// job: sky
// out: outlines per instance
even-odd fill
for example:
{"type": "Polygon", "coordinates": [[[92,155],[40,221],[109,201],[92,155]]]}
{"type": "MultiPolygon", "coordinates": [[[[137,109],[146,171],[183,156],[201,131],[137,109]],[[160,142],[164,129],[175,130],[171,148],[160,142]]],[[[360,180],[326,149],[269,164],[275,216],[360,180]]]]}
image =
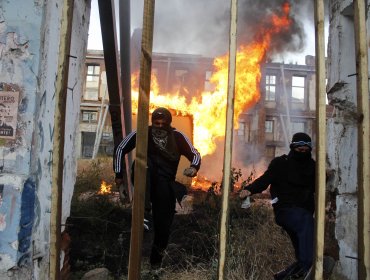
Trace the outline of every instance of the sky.
{"type": "MultiPolygon", "coordinates": [[[[230,14],[230,1],[220,0],[155,0],[155,10],[153,44],[153,52],[198,54],[209,57],[214,57],[226,54],[228,50],[230,14]]],[[[289,33],[274,39],[270,55],[271,61],[290,63],[305,64],[305,55],[315,55],[314,13],[313,1],[299,0],[290,0],[293,23],[289,33]]],[[[261,24],[266,15],[280,7],[285,0],[238,0],[238,44],[250,41],[257,24],[261,24]]],[[[97,0],[92,0],[88,45],[88,49],[102,49],[102,44],[97,0]]],[[[135,0],[130,2],[131,14],[131,32],[142,26],[144,0],[135,0]]],[[[116,17],[118,20],[118,6],[119,0],[115,0],[116,10],[116,17]]],[[[119,34],[119,27],[117,22],[117,34],[119,34]]]]}

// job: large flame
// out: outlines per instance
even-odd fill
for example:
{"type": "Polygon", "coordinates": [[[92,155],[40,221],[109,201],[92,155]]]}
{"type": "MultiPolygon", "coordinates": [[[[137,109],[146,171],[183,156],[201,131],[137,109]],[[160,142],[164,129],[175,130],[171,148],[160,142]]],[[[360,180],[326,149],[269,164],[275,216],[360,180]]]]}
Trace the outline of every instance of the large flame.
{"type": "MultiPolygon", "coordinates": [[[[214,64],[215,70],[210,80],[215,85],[215,90],[211,92],[204,92],[198,97],[193,98],[190,103],[186,101],[185,97],[180,95],[179,92],[160,94],[158,84],[156,77],[152,74],[151,84],[150,101],[151,111],[156,107],[161,106],[173,109],[183,116],[188,114],[193,116],[194,128],[193,134],[194,146],[198,149],[202,156],[213,153],[216,148],[216,139],[225,135],[225,126],[228,79],[228,54],[215,59],[214,64]]],[[[260,96],[259,86],[261,77],[260,66],[266,55],[271,43],[272,36],[280,33],[286,30],[291,23],[289,16],[290,7],[288,3],[284,3],[282,7],[281,15],[271,14],[265,21],[263,25],[255,37],[255,41],[247,45],[240,46],[237,52],[236,59],[235,91],[234,110],[234,124],[236,129],[238,124],[237,121],[240,114],[255,104],[259,100],[260,96]]],[[[137,87],[138,83],[137,74],[132,76],[132,85],[137,88],[132,90],[133,110],[136,113],[138,102],[138,92],[137,87]]]]}

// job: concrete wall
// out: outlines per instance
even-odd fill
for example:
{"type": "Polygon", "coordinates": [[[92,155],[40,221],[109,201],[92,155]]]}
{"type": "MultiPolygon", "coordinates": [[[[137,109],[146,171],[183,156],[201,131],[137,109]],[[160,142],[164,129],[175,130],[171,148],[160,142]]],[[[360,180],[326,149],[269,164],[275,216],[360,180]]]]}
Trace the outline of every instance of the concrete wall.
{"type": "MultiPolygon", "coordinates": [[[[60,34],[60,21],[63,4],[61,0],[48,1],[40,0],[29,1],[13,0],[0,2],[0,94],[16,98],[18,105],[8,111],[0,110],[0,116],[9,113],[8,120],[15,121],[13,137],[0,135],[0,192],[1,196],[0,209],[0,279],[49,279],[50,225],[53,143],[55,103],[55,84],[57,76],[60,34]]],[[[70,76],[68,80],[67,105],[64,161],[62,225],[69,214],[69,208],[75,180],[76,169],[74,144],[79,115],[79,108],[82,84],[80,72],[84,64],[91,1],[75,0],[70,67],[70,76]]],[[[6,106],[4,99],[0,99],[0,106],[6,106]]]]}
{"type": "Polygon", "coordinates": [[[336,221],[333,234],[338,246],[337,256],[339,259],[334,271],[334,279],[357,279],[357,164],[357,145],[356,84],[356,74],[354,35],[354,22],[352,1],[331,0],[329,4],[330,22],[328,48],[329,73],[327,90],[330,104],[334,105],[334,113],[327,123],[328,139],[328,168],[332,170],[332,175],[329,179],[328,188],[334,198],[335,205],[330,205],[336,216],[336,221]]]}

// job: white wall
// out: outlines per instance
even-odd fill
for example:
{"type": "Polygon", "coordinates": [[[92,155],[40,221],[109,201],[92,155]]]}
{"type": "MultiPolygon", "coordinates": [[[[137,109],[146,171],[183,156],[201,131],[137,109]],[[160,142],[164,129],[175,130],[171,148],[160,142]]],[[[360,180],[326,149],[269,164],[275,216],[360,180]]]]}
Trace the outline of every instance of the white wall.
{"type": "Polygon", "coordinates": [[[327,126],[328,138],[328,168],[334,171],[334,176],[330,178],[328,185],[329,189],[336,194],[336,208],[335,213],[336,217],[335,232],[335,237],[339,247],[339,259],[334,271],[334,279],[357,279],[357,185],[357,143],[356,86],[356,75],[350,75],[356,73],[354,37],[354,20],[353,15],[344,15],[342,11],[346,10],[346,14],[351,13],[352,8],[350,5],[352,1],[332,0],[329,7],[330,17],[330,25],[328,51],[329,72],[328,83],[328,98],[330,103],[336,107],[333,116],[329,118],[327,126]]]}
{"type": "MultiPolygon", "coordinates": [[[[0,90],[7,89],[19,93],[16,132],[15,139],[6,139],[0,136],[0,160],[4,165],[3,169],[0,168],[0,187],[2,199],[0,206],[0,279],[11,277],[15,279],[49,279],[51,194],[55,98],[59,51],[61,15],[63,4],[62,0],[47,1],[41,0],[29,1],[14,0],[0,2],[0,90]]],[[[74,0],[74,6],[72,39],[68,85],[65,137],[63,189],[62,225],[69,215],[71,198],[75,181],[76,171],[75,140],[78,123],[80,99],[83,80],[81,70],[84,65],[90,9],[90,1],[74,0]]]]}

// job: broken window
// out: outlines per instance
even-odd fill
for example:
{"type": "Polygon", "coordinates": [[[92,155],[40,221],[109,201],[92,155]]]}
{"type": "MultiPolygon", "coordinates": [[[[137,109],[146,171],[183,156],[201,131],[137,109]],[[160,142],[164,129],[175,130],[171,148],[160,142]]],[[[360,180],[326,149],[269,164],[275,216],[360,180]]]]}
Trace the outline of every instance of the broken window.
{"type": "Polygon", "coordinates": [[[204,90],[207,91],[211,92],[211,91],[215,90],[215,86],[212,84],[211,79],[213,73],[211,72],[213,71],[206,71],[205,73],[205,77],[204,90]]]}
{"type": "Polygon", "coordinates": [[[187,73],[188,75],[188,70],[181,69],[177,69],[176,71],[175,69],[175,76],[177,81],[182,85],[184,84],[186,77],[187,73]]]}
{"type": "Polygon", "coordinates": [[[99,86],[100,70],[100,66],[98,65],[87,65],[86,83],[85,88],[84,99],[87,100],[98,100],[99,98],[99,86]]]}
{"type": "Polygon", "coordinates": [[[305,77],[295,76],[293,76],[292,79],[292,102],[299,103],[304,103],[305,99],[305,77]]]}
{"type": "Polygon", "coordinates": [[[274,121],[272,120],[266,120],[265,123],[265,133],[273,133],[274,125],[274,121]]]}
{"type": "Polygon", "coordinates": [[[305,132],[305,122],[301,121],[295,121],[291,122],[292,135],[293,134],[300,132],[305,132]]]}
{"type": "Polygon", "coordinates": [[[244,136],[245,132],[245,123],[243,122],[239,122],[239,126],[237,131],[237,135],[240,136],[244,136]]]}
{"type": "Polygon", "coordinates": [[[82,111],[82,120],[83,122],[94,123],[92,122],[97,122],[97,118],[98,114],[96,111],[82,111]]]}
{"type": "Polygon", "coordinates": [[[275,146],[266,146],[266,156],[267,158],[271,158],[271,159],[275,157],[275,150],[276,150],[275,146]]]}
{"type": "Polygon", "coordinates": [[[274,75],[266,75],[266,77],[265,84],[266,82],[265,89],[265,100],[268,101],[275,101],[276,91],[276,76],[274,75]]]}

